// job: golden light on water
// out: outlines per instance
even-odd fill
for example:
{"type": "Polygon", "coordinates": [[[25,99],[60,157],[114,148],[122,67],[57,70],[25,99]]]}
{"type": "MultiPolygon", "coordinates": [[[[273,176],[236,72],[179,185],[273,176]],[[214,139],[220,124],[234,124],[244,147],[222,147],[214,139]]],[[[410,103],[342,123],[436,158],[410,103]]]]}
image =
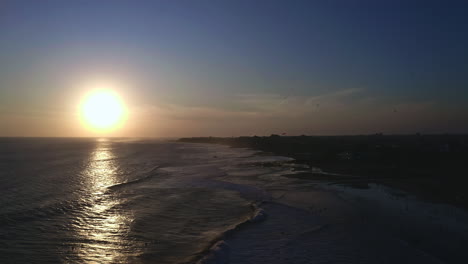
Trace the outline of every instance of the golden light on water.
{"type": "Polygon", "coordinates": [[[80,118],[87,128],[99,132],[105,132],[114,130],[123,125],[127,115],[125,104],[117,92],[105,86],[98,87],[86,96],[80,106],[80,118]]]}
{"type": "Polygon", "coordinates": [[[81,175],[85,191],[82,198],[82,203],[88,205],[83,210],[78,222],[74,227],[76,239],[81,242],[72,248],[80,263],[127,263],[131,261],[128,259],[134,257],[141,253],[138,249],[138,243],[134,241],[130,241],[127,237],[133,218],[131,212],[120,209],[122,200],[107,188],[119,183],[117,176],[119,167],[115,160],[116,158],[109,143],[105,141],[98,141],[96,149],[91,153],[89,161],[81,175]]]}

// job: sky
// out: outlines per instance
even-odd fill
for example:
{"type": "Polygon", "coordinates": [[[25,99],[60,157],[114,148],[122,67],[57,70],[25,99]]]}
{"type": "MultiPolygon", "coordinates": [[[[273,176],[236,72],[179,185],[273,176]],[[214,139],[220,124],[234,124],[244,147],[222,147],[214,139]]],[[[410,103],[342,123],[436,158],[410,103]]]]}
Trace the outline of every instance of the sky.
{"type": "Polygon", "coordinates": [[[128,114],[125,124],[113,131],[107,131],[105,136],[155,137],[264,135],[285,133],[289,135],[333,135],[356,134],[468,133],[468,1],[392,0],[264,1],[260,0],[210,1],[187,0],[149,1],[18,1],[2,0],[0,4],[0,136],[103,136],[80,123],[78,106],[94,82],[111,82],[127,106],[128,114]]]}

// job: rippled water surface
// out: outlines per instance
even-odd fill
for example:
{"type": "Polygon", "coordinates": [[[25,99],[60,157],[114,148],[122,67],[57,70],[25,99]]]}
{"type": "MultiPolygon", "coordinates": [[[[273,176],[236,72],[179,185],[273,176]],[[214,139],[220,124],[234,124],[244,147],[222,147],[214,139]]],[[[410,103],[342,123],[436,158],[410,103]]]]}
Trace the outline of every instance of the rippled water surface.
{"type": "Polygon", "coordinates": [[[390,188],[364,182],[367,188],[359,188],[313,177],[318,169],[294,163],[290,158],[273,156],[245,149],[235,149],[224,146],[180,143],[165,141],[117,139],[107,140],[88,139],[0,138],[0,263],[192,263],[202,259],[206,263],[281,263],[462,263],[468,256],[468,215],[465,211],[448,205],[432,204],[390,188]]]}
{"type": "Polygon", "coordinates": [[[250,151],[230,150],[226,148],[199,146],[157,141],[107,140],[83,139],[0,139],[0,185],[2,196],[0,206],[0,252],[2,263],[47,262],[67,263],[71,262],[80,263],[144,263],[148,262],[171,263],[191,260],[201,253],[223,232],[250,217],[253,212],[250,199],[246,199],[235,187],[223,188],[212,188],[220,184],[215,178],[226,174],[224,167],[234,166],[254,153],[250,151]]]}

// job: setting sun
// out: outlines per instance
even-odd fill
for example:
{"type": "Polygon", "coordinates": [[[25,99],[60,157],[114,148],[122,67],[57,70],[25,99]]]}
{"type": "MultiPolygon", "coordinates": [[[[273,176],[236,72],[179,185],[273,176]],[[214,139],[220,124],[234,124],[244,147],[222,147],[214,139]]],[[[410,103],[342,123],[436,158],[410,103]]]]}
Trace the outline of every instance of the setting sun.
{"type": "Polygon", "coordinates": [[[126,110],[124,105],[118,94],[110,90],[98,90],[93,92],[92,92],[86,97],[81,106],[80,111],[81,118],[88,127],[94,130],[101,131],[106,131],[114,129],[120,125],[125,119],[126,110]]]}

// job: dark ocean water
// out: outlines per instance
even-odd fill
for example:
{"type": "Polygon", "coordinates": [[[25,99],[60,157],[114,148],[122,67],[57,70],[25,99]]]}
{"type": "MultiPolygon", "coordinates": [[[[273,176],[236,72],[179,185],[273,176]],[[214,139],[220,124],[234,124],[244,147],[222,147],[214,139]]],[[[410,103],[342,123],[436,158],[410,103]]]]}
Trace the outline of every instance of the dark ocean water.
{"type": "Polygon", "coordinates": [[[0,263],[193,263],[328,263],[463,263],[468,257],[468,213],[448,205],[428,203],[387,187],[371,184],[366,188],[335,184],[314,179],[313,174],[308,179],[294,177],[295,173],[313,172],[319,170],[296,164],[289,159],[245,149],[234,149],[223,146],[151,140],[121,139],[102,140],[94,139],[0,138],[0,263]]]}
{"type": "Polygon", "coordinates": [[[0,139],[0,253],[1,263],[77,263],[88,262],[105,263],[132,262],[171,263],[187,261],[195,258],[225,231],[250,218],[255,211],[252,205],[253,200],[242,196],[235,186],[224,188],[213,188],[217,183],[213,178],[224,174],[220,167],[235,164],[236,160],[249,156],[253,152],[221,151],[214,148],[158,141],[76,139],[5,139],[0,139]]]}

